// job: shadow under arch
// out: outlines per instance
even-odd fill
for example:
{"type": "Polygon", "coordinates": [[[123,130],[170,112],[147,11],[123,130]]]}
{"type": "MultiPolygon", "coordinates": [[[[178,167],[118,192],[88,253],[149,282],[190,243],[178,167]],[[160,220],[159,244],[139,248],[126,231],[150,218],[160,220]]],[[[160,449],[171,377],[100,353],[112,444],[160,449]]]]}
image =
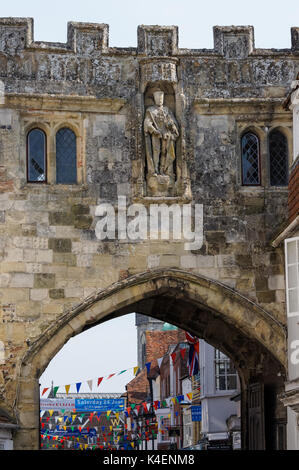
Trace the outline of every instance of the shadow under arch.
{"type": "MultiPolygon", "coordinates": [[[[16,404],[17,417],[20,427],[16,439],[16,448],[19,442],[27,441],[26,448],[38,448],[39,398],[39,390],[38,379],[51,360],[70,338],[95,325],[128,313],[137,312],[169,322],[202,338],[232,358],[238,370],[241,382],[242,392],[246,393],[247,383],[269,375],[271,380],[278,375],[284,377],[286,362],[286,328],[271,314],[233,289],[221,283],[190,272],[177,269],[155,269],[130,276],[96,292],[55,320],[28,349],[20,366],[16,404]]],[[[246,424],[243,419],[244,435],[246,424]]]]}

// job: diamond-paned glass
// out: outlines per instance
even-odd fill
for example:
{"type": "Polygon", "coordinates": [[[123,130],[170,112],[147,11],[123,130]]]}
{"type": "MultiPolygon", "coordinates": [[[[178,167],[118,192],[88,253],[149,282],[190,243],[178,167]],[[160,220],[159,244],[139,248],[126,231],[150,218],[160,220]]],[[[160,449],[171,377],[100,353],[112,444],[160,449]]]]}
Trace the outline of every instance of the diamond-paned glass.
{"type": "Polygon", "coordinates": [[[76,135],[71,129],[67,128],[61,128],[56,134],[56,182],[62,184],[73,184],[77,183],[77,168],[76,145],[76,135]]]}
{"type": "Polygon", "coordinates": [[[260,176],[259,153],[259,141],[256,135],[249,132],[244,134],[241,140],[242,160],[242,183],[245,185],[260,185],[260,176]]]}
{"type": "Polygon", "coordinates": [[[41,129],[35,128],[28,133],[27,140],[27,174],[28,182],[46,182],[46,138],[45,134],[41,129]]]}
{"type": "Polygon", "coordinates": [[[270,133],[269,138],[269,154],[270,176],[270,185],[275,186],[286,186],[288,183],[288,151],[287,140],[285,136],[279,130],[275,130],[270,133]]]}

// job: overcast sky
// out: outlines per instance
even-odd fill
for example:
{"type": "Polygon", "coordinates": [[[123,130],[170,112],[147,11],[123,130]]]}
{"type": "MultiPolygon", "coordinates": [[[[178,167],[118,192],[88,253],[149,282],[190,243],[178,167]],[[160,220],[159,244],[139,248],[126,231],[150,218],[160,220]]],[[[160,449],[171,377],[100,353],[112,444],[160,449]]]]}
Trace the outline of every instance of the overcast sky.
{"type": "MultiPolygon", "coordinates": [[[[255,30],[255,46],[259,48],[290,48],[291,44],[290,27],[299,25],[299,0],[251,0],[247,2],[239,0],[125,0],[52,0],[48,3],[37,0],[10,0],[6,2],[2,0],[0,10],[0,17],[34,17],[34,40],[39,41],[67,42],[67,21],[77,21],[109,24],[110,39],[108,45],[118,47],[137,47],[137,26],[141,24],[154,25],[177,25],[179,29],[179,46],[183,48],[213,48],[213,25],[253,25],[255,30]]],[[[71,339],[50,364],[40,380],[42,388],[50,386],[52,378],[55,385],[63,385],[83,381],[82,391],[89,391],[84,381],[117,372],[137,365],[136,330],[133,314],[96,327],[71,339]]],[[[98,391],[113,392],[124,391],[124,386],[133,376],[132,371],[103,381],[98,391]]]]}

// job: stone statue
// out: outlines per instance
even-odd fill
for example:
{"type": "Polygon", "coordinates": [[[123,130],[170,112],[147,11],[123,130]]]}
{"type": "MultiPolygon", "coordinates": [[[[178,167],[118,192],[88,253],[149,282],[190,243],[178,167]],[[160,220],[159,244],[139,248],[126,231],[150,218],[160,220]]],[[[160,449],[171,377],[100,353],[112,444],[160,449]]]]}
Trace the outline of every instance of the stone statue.
{"type": "Polygon", "coordinates": [[[173,180],[174,175],[173,168],[173,164],[176,157],[175,152],[175,140],[179,137],[178,124],[172,112],[165,106],[163,106],[164,98],[164,93],[161,91],[157,91],[153,93],[155,104],[156,105],[148,107],[145,113],[144,126],[146,153],[148,173],[148,177],[155,176],[167,176],[173,180]]]}

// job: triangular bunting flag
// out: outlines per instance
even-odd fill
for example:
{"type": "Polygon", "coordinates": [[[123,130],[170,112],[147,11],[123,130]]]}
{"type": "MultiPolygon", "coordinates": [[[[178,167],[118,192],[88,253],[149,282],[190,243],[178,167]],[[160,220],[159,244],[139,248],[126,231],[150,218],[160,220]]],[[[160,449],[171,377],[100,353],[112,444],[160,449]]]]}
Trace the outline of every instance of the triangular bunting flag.
{"type": "Polygon", "coordinates": [[[70,389],[70,385],[65,385],[65,389],[67,396],[68,394],[70,389]]]}
{"type": "Polygon", "coordinates": [[[51,417],[54,411],[55,410],[48,410],[50,415],[50,417],[51,417]]]}
{"type": "Polygon", "coordinates": [[[176,356],[176,354],[174,351],[171,355],[171,356],[173,363],[174,364],[176,356]]]}
{"type": "Polygon", "coordinates": [[[48,388],[44,388],[42,393],[42,397],[44,395],[47,390],[49,390],[49,386],[48,388]]]}
{"type": "Polygon", "coordinates": [[[137,366],[133,368],[133,373],[135,376],[139,368],[138,366],[137,366]]]}
{"type": "Polygon", "coordinates": [[[89,387],[90,391],[92,391],[92,385],[93,381],[92,380],[88,380],[87,383],[89,387]]]}
{"type": "Polygon", "coordinates": [[[55,386],[57,387],[54,387],[53,392],[54,397],[56,397],[56,394],[59,388],[59,386],[55,386]]]}
{"type": "Polygon", "coordinates": [[[107,378],[107,380],[114,376],[116,374],[114,373],[110,374],[107,378]]]}
{"type": "Polygon", "coordinates": [[[148,374],[150,372],[151,362],[149,362],[144,365],[148,368],[147,369],[148,374]]]}
{"type": "Polygon", "coordinates": [[[123,370],[117,374],[119,375],[124,374],[122,373],[126,372],[127,368],[126,370],[123,370]]]}
{"type": "Polygon", "coordinates": [[[97,385],[98,387],[101,383],[103,379],[103,377],[99,377],[98,380],[97,385]]]}
{"type": "Polygon", "coordinates": [[[184,349],[180,349],[180,353],[183,360],[185,355],[186,349],[186,348],[182,348],[184,349]]]}
{"type": "Polygon", "coordinates": [[[164,358],[165,357],[160,357],[162,358],[157,359],[159,369],[160,367],[161,369],[161,364],[164,358]]]}
{"type": "Polygon", "coordinates": [[[76,383],[76,388],[78,394],[80,389],[80,388],[82,384],[82,382],[78,383],[76,383]]]}

